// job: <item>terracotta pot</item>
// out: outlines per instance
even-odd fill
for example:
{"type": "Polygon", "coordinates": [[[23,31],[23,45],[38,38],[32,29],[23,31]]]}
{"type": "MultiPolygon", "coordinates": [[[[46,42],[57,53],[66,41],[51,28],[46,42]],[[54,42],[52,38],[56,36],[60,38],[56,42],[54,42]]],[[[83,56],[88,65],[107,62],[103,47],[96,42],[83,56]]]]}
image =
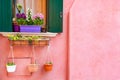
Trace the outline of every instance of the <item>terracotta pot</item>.
{"type": "Polygon", "coordinates": [[[12,41],[13,43],[11,44],[16,45],[20,45],[21,44],[20,40],[14,40],[12,41]]]}
{"type": "Polygon", "coordinates": [[[34,72],[38,71],[38,69],[39,65],[37,64],[29,64],[28,67],[29,72],[34,72]]]}
{"type": "Polygon", "coordinates": [[[34,40],[33,43],[35,45],[39,45],[40,43],[40,41],[38,40],[34,40]]]}
{"type": "Polygon", "coordinates": [[[44,67],[45,71],[51,71],[53,66],[52,64],[44,64],[44,67]]]}
{"type": "Polygon", "coordinates": [[[21,40],[21,45],[28,45],[28,40],[21,40]]]}
{"type": "Polygon", "coordinates": [[[34,40],[33,43],[34,45],[43,46],[48,45],[48,41],[46,41],[34,40]]]}

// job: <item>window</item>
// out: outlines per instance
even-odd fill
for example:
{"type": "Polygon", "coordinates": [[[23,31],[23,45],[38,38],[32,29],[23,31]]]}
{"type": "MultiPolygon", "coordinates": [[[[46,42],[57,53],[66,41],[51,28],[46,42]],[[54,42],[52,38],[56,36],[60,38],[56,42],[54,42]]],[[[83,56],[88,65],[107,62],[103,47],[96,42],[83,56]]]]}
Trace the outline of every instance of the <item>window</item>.
{"type": "MultiPolygon", "coordinates": [[[[25,12],[26,15],[27,13],[28,8],[31,9],[32,15],[34,15],[38,13],[42,13],[44,16],[44,25],[46,25],[46,15],[47,17],[46,12],[46,0],[15,0],[14,3],[14,5],[19,4],[21,4],[23,7],[22,12],[25,12]]],[[[14,18],[15,16],[14,12],[15,13],[17,13],[17,11],[16,7],[13,7],[13,8],[14,13],[13,11],[14,18]]]]}
{"type": "Polygon", "coordinates": [[[26,12],[27,10],[27,8],[31,8],[33,13],[34,14],[40,12],[42,12],[43,13],[45,17],[44,21],[45,23],[45,27],[46,27],[48,32],[62,32],[62,23],[63,19],[62,21],[63,16],[62,18],[63,8],[63,0],[1,0],[0,3],[0,13],[1,11],[0,16],[0,31],[3,32],[12,32],[12,17],[15,16],[16,11],[15,7],[15,3],[21,3],[23,5],[24,9],[23,11],[26,12]]]}

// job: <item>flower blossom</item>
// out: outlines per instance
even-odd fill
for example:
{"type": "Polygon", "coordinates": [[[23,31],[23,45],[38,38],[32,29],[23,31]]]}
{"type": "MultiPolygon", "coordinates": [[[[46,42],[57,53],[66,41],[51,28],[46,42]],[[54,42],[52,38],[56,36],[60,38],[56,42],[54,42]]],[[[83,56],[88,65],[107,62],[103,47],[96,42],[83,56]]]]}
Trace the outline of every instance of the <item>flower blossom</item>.
{"type": "Polygon", "coordinates": [[[40,18],[42,21],[44,19],[44,15],[41,13],[37,13],[37,14],[33,16],[33,20],[37,19],[35,18],[40,18]]]}

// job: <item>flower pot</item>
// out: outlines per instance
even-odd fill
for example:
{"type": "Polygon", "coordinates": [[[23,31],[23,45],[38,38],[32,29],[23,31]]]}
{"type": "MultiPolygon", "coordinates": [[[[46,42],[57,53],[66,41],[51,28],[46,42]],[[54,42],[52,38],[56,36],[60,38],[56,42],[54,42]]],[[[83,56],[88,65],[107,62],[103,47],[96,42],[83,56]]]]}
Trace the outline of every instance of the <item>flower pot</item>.
{"type": "Polygon", "coordinates": [[[51,71],[53,66],[52,64],[44,64],[44,67],[45,71],[51,71]]]}
{"type": "Polygon", "coordinates": [[[10,66],[6,65],[7,71],[8,72],[15,72],[16,68],[16,65],[12,65],[10,66]]]}
{"type": "Polygon", "coordinates": [[[28,67],[29,72],[34,72],[38,71],[38,69],[39,65],[37,64],[29,64],[28,67]]]}
{"type": "Polygon", "coordinates": [[[16,21],[14,21],[13,24],[13,32],[20,32],[20,27],[16,21]]]}
{"type": "Polygon", "coordinates": [[[20,28],[19,25],[13,25],[13,32],[20,32],[20,28]]]}
{"type": "Polygon", "coordinates": [[[36,32],[40,33],[41,31],[41,26],[35,25],[20,25],[20,32],[36,32]]]}

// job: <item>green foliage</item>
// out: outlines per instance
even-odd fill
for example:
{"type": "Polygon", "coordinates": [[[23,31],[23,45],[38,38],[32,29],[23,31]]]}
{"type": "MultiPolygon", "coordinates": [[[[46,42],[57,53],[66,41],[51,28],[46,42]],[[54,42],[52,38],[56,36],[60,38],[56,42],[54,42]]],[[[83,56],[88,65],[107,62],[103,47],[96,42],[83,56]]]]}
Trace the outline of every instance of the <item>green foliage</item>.
{"type": "Polygon", "coordinates": [[[17,9],[19,13],[21,13],[22,7],[22,5],[21,4],[17,4],[17,9]]]}
{"type": "Polygon", "coordinates": [[[15,35],[8,35],[9,40],[27,40],[31,42],[33,40],[37,40],[41,38],[41,39],[45,38],[41,36],[22,36],[21,34],[17,34],[15,35]]]}
{"type": "Polygon", "coordinates": [[[51,60],[50,62],[45,63],[47,64],[52,64],[51,60]]]}
{"type": "Polygon", "coordinates": [[[17,19],[18,24],[21,25],[26,25],[28,23],[26,19],[20,18],[21,19],[17,19]]]}
{"type": "Polygon", "coordinates": [[[33,19],[34,25],[43,25],[44,23],[44,15],[42,13],[38,13],[32,17],[34,18],[33,19]]]}
{"type": "Polygon", "coordinates": [[[16,64],[12,62],[8,62],[7,65],[8,66],[14,66],[16,64]]]}
{"type": "Polygon", "coordinates": [[[21,40],[22,36],[19,34],[15,34],[17,35],[10,35],[8,36],[9,40],[21,40]]]}
{"type": "Polygon", "coordinates": [[[37,19],[33,20],[34,24],[37,25],[42,25],[44,22],[44,20],[39,19],[41,18],[35,18],[37,19]]]}

